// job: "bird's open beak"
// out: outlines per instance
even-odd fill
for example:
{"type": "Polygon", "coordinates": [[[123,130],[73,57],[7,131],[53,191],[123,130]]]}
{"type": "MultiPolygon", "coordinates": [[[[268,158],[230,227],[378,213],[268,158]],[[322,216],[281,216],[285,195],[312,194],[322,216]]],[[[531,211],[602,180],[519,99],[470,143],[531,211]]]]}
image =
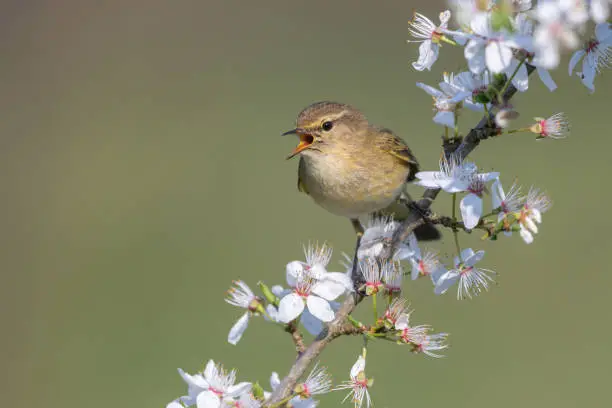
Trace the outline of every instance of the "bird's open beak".
{"type": "Polygon", "coordinates": [[[304,150],[311,146],[314,141],[314,136],[306,132],[302,129],[296,128],[283,133],[282,136],[293,134],[298,134],[300,141],[296,148],[292,152],[286,159],[288,160],[292,158],[304,150]]]}

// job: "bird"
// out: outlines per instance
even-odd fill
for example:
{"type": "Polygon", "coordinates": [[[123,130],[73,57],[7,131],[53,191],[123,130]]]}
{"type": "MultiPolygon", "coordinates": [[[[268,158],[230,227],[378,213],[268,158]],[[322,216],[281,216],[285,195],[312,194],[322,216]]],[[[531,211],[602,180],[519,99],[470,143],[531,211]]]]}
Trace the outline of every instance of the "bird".
{"type": "MultiPolygon", "coordinates": [[[[309,105],[298,114],[295,128],[285,132],[281,135],[298,135],[299,143],[287,158],[299,157],[297,186],[299,191],[308,195],[320,206],[332,214],[349,218],[357,235],[361,236],[364,230],[360,220],[366,217],[389,215],[399,221],[408,215],[409,210],[401,201],[411,200],[406,190],[407,184],[414,180],[420,165],[406,142],[389,129],[372,125],[358,109],[348,104],[328,101],[321,101],[309,105]]],[[[414,230],[418,240],[425,241],[440,239],[440,233],[432,224],[427,223],[414,230]]]]}

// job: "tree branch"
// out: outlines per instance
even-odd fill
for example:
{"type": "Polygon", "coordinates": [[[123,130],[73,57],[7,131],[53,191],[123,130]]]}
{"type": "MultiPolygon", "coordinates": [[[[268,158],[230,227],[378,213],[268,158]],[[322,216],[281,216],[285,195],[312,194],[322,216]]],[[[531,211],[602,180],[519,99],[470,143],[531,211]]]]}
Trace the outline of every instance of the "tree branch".
{"type": "Polygon", "coordinates": [[[290,333],[293,341],[295,345],[298,356],[302,354],[306,349],[305,343],[304,343],[302,335],[298,328],[298,324],[295,320],[287,325],[285,330],[290,333]]]}
{"type": "MultiPolygon", "coordinates": [[[[331,341],[343,334],[355,334],[356,330],[346,333],[346,319],[363,298],[358,292],[353,292],[344,302],[336,314],[335,318],[319,336],[310,344],[293,365],[287,375],[266,402],[264,406],[270,406],[278,403],[290,395],[297,382],[323,350],[331,341]]],[[[413,232],[415,228],[426,223],[429,216],[431,205],[439,193],[440,189],[426,189],[420,201],[411,204],[412,210],[396,231],[390,243],[385,246],[380,257],[382,259],[390,259],[393,254],[393,249],[413,232]]],[[[462,139],[461,143],[456,143],[452,140],[445,139],[443,145],[445,157],[455,154],[459,160],[463,160],[478,146],[481,141],[499,134],[499,129],[488,124],[494,122],[494,117],[492,113],[485,117],[462,139]]],[[[358,271],[357,253],[360,245],[360,238],[358,238],[353,263],[352,275],[356,288],[358,283],[362,278],[358,271]]],[[[508,102],[517,91],[511,84],[503,95],[503,102],[508,102]]],[[[527,64],[528,76],[532,73],[535,68],[527,64]]]]}

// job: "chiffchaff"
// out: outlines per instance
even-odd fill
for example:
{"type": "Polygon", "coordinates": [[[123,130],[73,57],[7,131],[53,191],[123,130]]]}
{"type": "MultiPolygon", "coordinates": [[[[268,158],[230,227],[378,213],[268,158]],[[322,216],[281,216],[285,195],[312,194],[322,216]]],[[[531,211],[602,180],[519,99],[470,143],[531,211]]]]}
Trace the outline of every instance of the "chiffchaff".
{"type": "MultiPolygon", "coordinates": [[[[392,215],[395,219],[402,220],[402,213],[398,214],[398,200],[401,196],[408,197],[405,191],[406,184],[414,179],[419,169],[418,162],[405,142],[388,129],[371,125],[360,111],[348,105],[334,102],[317,102],[307,107],[298,115],[296,128],[282,134],[296,134],[300,140],[298,145],[286,159],[299,155],[298,182],[298,189],[313,198],[316,203],[331,213],[349,218],[358,234],[364,232],[358,218],[377,213],[392,215]]],[[[433,225],[425,224],[414,231],[420,240],[438,239],[440,235],[433,225]]],[[[404,218],[407,214],[407,209],[403,206],[404,218]]]]}

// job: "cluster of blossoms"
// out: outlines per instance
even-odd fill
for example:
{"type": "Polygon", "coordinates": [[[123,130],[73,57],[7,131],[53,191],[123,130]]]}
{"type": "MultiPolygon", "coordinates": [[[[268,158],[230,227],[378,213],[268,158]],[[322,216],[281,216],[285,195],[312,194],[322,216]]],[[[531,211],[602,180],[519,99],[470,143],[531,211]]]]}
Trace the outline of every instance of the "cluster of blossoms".
{"type": "Polygon", "coordinates": [[[538,232],[537,224],[541,223],[541,215],[551,207],[551,201],[547,195],[536,188],[531,187],[526,195],[521,194],[521,187],[514,183],[506,195],[503,189],[497,172],[479,173],[476,164],[469,162],[461,162],[451,155],[450,159],[442,158],[440,162],[440,171],[426,171],[417,173],[417,184],[430,188],[439,188],[451,194],[465,193],[459,204],[464,228],[471,230],[478,227],[487,231],[490,238],[495,239],[500,231],[509,236],[513,230],[518,229],[523,240],[528,244],[533,242],[533,234],[538,232]],[[493,222],[482,219],[483,215],[483,194],[489,191],[487,185],[492,181],[492,200],[491,211],[487,216],[498,214],[497,222],[493,222]]]}
{"type": "MultiPolygon", "coordinates": [[[[456,286],[457,299],[471,298],[489,290],[496,273],[480,266],[486,252],[460,246],[458,231],[485,230],[484,239],[494,240],[517,232],[526,244],[532,243],[542,221],[542,215],[552,206],[549,197],[536,187],[523,188],[515,183],[505,192],[498,172],[481,172],[476,165],[453,154],[442,156],[439,171],[423,171],[416,174],[416,184],[429,189],[438,189],[452,195],[452,217],[438,217],[438,222],[453,231],[457,255],[444,261],[435,251],[421,249],[414,233],[398,244],[394,238],[403,225],[390,217],[369,218],[354,258],[346,256],[343,272],[328,271],[333,251],[326,245],[305,247],[305,260],[288,262],[285,269],[285,286],[258,283],[259,296],[244,281],[235,281],[227,293],[226,302],[245,311],[228,332],[228,342],[235,345],[241,340],[252,318],[257,316],[291,334],[299,354],[305,350],[301,328],[314,336],[325,336],[324,328],[336,330],[333,335],[363,335],[365,344],[349,373],[349,379],[334,386],[326,368],[316,364],[308,376],[290,389],[282,389],[279,374],[271,373],[270,392],[266,391],[256,382],[236,382],[236,372],[209,361],[204,370],[192,375],[178,369],[187,386],[187,394],[169,403],[168,408],[195,406],[199,408],[286,406],[300,408],[315,407],[318,403],[315,397],[333,390],[349,390],[343,402],[349,399],[358,407],[371,405],[370,391],[374,380],[366,376],[367,343],[379,339],[390,340],[414,353],[438,358],[447,347],[448,333],[435,333],[429,324],[412,324],[413,311],[401,293],[404,280],[428,277],[437,296],[456,286]],[[371,301],[375,318],[370,322],[357,321],[350,313],[340,314],[342,297],[371,301]],[[490,211],[485,212],[484,195],[491,195],[490,211]],[[286,398],[270,402],[279,389],[286,398]]],[[[552,92],[557,86],[548,70],[558,67],[562,50],[574,50],[569,65],[569,74],[573,75],[577,65],[583,60],[578,76],[589,90],[593,92],[595,76],[612,63],[612,29],[608,20],[611,0],[540,0],[535,6],[531,0],[451,0],[457,29],[450,28],[452,11],[441,12],[438,25],[416,12],[408,27],[414,42],[420,43],[418,59],[412,64],[417,71],[430,70],[437,59],[443,44],[462,48],[467,67],[462,73],[445,73],[437,88],[420,82],[416,85],[434,98],[435,111],[434,122],[445,127],[447,142],[451,131],[459,138],[458,118],[463,107],[484,113],[488,124],[497,134],[527,131],[537,135],[536,139],[561,139],[569,133],[569,124],[564,114],[556,113],[547,118],[536,118],[527,127],[508,129],[518,114],[504,97],[510,86],[520,92],[529,90],[529,74],[534,71],[552,92]],[[579,39],[589,28],[590,21],[595,33],[581,45],[579,39]]]]}
{"type": "MultiPolygon", "coordinates": [[[[262,406],[262,401],[270,397],[271,392],[264,390],[258,383],[242,382],[236,384],[236,370],[227,371],[220,365],[209,359],[204,371],[191,375],[179,369],[179,373],[188,387],[188,395],[179,397],[167,404],[167,408],[182,408],[195,405],[199,408],[257,408],[262,406]]],[[[289,406],[296,408],[313,408],[318,404],[312,397],[316,395],[327,393],[331,390],[332,384],[331,378],[325,367],[320,367],[316,365],[304,382],[297,384],[294,390],[295,396],[288,402],[289,406]]],[[[269,381],[271,390],[274,391],[281,383],[278,375],[275,371],[271,376],[269,381]]]]}
{"type": "MultiPolygon", "coordinates": [[[[594,81],[597,74],[612,65],[612,29],[608,20],[611,0],[541,0],[533,6],[531,0],[456,0],[451,2],[457,18],[458,29],[449,29],[451,11],[441,12],[439,26],[423,15],[416,12],[410,23],[409,32],[413,38],[407,42],[420,42],[418,59],[412,65],[417,71],[430,70],[437,59],[442,45],[447,43],[462,48],[468,70],[454,74],[444,74],[438,89],[422,83],[416,84],[434,98],[434,122],[448,128],[456,128],[458,115],[463,107],[478,111],[495,110],[497,127],[506,128],[510,121],[519,115],[501,99],[508,84],[512,84],[519,92],[526,92],[529,86],[529,69],[535,70],[542,81],[553,92],[557,86],[548,70],[559,67],[561,51],[565,50],[575,50],[569,64],[569,74],[573,75],[577,63],[582,59],[582,70],[576,73],[586,87],[592,92],[595,88],[594,81]],[[591,20],[595,23],[594,35],[589,36],[584,35],[591,20]],[[581,36],[585,37],[581,44],[581,36]]],[[[541,138],[564,135],[569,130],[564,119],[553,132],[537,132],[541,138]]],[[[537,127],[533,126],[522,129],[536,131],[537,127]]]]}

